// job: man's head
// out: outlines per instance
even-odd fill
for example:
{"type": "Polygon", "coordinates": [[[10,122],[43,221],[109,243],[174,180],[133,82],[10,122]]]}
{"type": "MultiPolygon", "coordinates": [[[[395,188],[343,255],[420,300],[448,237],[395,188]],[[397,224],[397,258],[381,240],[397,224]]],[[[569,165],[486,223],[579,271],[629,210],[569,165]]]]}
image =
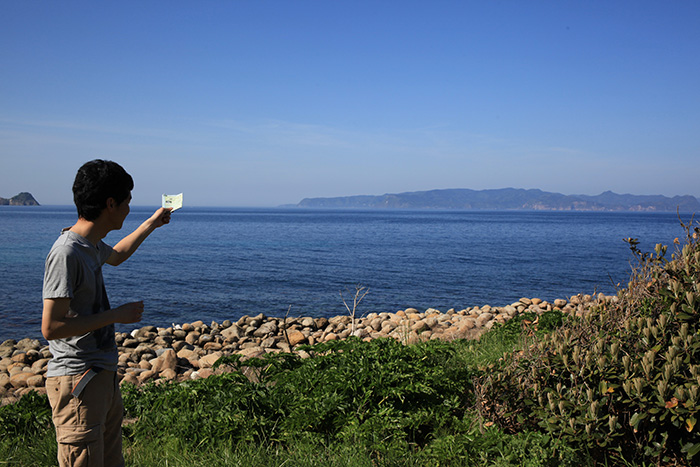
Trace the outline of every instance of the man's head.
{"type": "Polygon", "coordinates": [[[134,186],[132,177],[116,162],[102,160],[94,160],[84,164],[78,171],[73,186],[74,201],[80,218],[90,221],[96,220],[107,206],[108,199],[112,198],[116,204],[120,204],[130,198],[130,193],[134,186]]]}

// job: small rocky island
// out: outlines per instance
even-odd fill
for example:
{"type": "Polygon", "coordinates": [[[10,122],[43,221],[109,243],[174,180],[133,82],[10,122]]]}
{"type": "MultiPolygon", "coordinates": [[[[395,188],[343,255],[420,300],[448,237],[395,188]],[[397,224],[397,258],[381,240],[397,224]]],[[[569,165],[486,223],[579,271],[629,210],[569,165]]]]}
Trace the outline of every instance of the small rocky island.
{"type": "Polygon", "coordinates": [[[23,192],[13,197],[8,199],[0,197],[0,205],[21,206],[39,206],[39,204],[31,194],[27,192],[23,192]]]}

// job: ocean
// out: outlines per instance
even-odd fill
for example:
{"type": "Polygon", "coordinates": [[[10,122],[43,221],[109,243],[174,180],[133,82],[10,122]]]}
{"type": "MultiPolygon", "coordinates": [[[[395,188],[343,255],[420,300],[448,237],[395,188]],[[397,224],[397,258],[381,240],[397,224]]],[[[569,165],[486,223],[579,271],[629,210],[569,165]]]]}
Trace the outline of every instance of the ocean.
{"type": "MultiPolygon", "coordinates": [[[[373,312],[392,312],[409,307],[444,311],[482,305],[502,306],[529,296],[551,301],[581,293],[615,294],[617,287],[627,285],[633,257],[623,237],[638,237],[641,249],[651,251],[656,243],[671,244],[675,238],[685,236],[676,213],[495,211],[315,210],[277,208],[219,208],[187,207],[174,213],[170,224],[155,231],[128,261],[118,267],[104,266],[104,274],[112,306],[143,299],[145,310],[141,324],[116,326],[120,332],[146,325],[162,326],[199,320],[210,321],[236,320],[243,315],[292,316],[332,316],[346,313],[343,298],[351,304],[357,284],[369,290],[358,308],[358,315],[373,312]]],[[[45,257],[62,228],[74,224],[76,216],[73,206],[46,206],[34,207],[0,206],[0,339],[41,338],[40,327],[42,303],[41,292],[45,257]]],[[[134,207],[122,230],[110,233],[105,241],[112,245],[150,216],[156,208],[134,207]]],[[[691,215],[680,216],[687,222],[691,215]]]]}

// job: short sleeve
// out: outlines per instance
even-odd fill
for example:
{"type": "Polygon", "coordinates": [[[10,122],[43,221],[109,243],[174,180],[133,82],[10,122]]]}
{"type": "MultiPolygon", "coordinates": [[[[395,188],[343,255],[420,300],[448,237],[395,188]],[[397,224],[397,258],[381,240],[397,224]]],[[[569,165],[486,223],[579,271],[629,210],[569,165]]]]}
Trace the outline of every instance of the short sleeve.
{"type": "Polygon", "coordinates": [[[99,250],[100,265],[104,265],[113,252],[114,251],[112,247],[105,243],[101,241],[99,245],[98,252],[99,250]]]}
{"type": "Polygon", "coordinates": [[[64,246],[60,246],[53,249],[46,258],[43,288],[43,299],[62,298],[73,298],[76,287],[79,279],[78,274],[78,261],[75,252],[72,248],[64,246]]]}

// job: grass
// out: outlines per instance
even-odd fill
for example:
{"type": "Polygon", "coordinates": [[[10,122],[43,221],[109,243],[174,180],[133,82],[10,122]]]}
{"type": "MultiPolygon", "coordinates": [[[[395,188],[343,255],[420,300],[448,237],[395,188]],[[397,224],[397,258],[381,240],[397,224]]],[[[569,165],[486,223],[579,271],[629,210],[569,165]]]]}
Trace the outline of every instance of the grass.
{"type": "MultiPolygon", "coordinates": [[[[219,362],[234,370],[228,374],[180,384],[151,384],[138,388],[131,386],[122,388],[128,417],[138,421],[124,428],[124,452],[128,465],[141,466],[292,466],[387,466],[566,465],[581,464],[579,452],[539,432],[507,434],[494,426],[486,426],[476,411],[473,381],[486,367],[517,348],[523,335],[536,332],[525,324],[535,317],[523,315],[491,330],[478,341],[430,342],[407,346],[386,338],[367,343],[354,339],[307,347],[313,358],[303,359],[285,353],[241,362],[236,356],[219,362]],[[238,371],[244,366],[256,370],[257,382],[250,381],[238,371]]],[[[56,446],[46,397],[35,394],[23,397],[17,404],[0,408],[0,457],[7,465],[55,465],[56,446]]],[[[553,326],[561,323],[561,316],[551,314],[553,326]]],[[[546,326],[541,325],[537,332],[546,332],[546,326]]]]}

